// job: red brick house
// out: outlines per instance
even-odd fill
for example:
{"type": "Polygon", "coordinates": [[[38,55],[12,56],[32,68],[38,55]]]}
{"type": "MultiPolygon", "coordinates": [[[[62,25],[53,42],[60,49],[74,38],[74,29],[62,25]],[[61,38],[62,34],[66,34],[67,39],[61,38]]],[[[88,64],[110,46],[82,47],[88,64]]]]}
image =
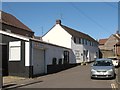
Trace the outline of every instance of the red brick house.
{"type": "Polygon", "coordinates": [[[105,58],[106,58],[114,56],[117,56],[119,59],[120,53],[120,34],[116,33],[117,34],[113,34],[108,38],[104,39],[100,39],[99,42],[99,48],[102,56],[100,57],[105,58]]]}

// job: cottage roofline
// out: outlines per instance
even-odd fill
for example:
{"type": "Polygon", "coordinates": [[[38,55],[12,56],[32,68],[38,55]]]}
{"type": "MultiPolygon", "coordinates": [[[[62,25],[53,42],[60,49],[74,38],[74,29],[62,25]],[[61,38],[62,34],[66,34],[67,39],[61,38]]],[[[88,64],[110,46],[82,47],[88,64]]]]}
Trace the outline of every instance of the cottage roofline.
{"type": "Polygon", "coordinates": [[[29,41],[30,38],[23,36],[18,34],[10,33],[0,30],[0,34],[6,35],[16,38],[27,41],[29,41]]]}
{"type": "Polygon", "coordinates": [[[51,29],[52,31],[52,28],[53,28],[57,25],[59,24],[61,27],[71,35],[75,37],[82,38],[95,42],[99,43],[97,41],[87,34],[81,32],[73,29],[61,24],[62,23],[61,20],[56,20],[56,23],[50,30],[41,37],[44,37],[51,29]]]}
{"type": "Polygon", "coordinates": [[[19,28],[30,32],[35,33],[33,31],[24,24],[14,16],[13,15],[0,10],[1,14],[0,23],[5,24],[16,27],[17,28],[19,28]]]}

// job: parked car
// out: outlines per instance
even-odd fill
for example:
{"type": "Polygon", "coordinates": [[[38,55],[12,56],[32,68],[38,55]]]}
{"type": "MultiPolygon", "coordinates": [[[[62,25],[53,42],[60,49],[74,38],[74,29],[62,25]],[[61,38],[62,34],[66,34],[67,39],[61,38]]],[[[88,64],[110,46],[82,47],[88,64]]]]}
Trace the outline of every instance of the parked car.
{"type": "Polygon", "coordinates": [[[117,67],[120,65],[120,60],[115,57],[109,57],[109,59],[112,59],[113,64],[116,68],[117,67]]]}
{"type": "Polygon", "coordinates": [[[111,59],[107,59],[103,58],[101,59],[96,59],[92,66],[91,67],[91,79],[94,78],[115,78],[115,68],[114,67],[111,59]]]}

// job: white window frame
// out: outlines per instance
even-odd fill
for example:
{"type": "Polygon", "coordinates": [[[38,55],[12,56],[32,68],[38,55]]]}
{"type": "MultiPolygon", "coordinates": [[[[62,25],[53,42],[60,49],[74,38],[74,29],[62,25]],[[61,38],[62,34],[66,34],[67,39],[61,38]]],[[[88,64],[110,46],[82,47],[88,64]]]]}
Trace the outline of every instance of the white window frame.
{"type": "Polygon", "coordinates": [[[15,42],[10,42],[9,45],[9,61],[20,61],[21,59],[21,42],[19,41],[13,41],[15,42]]]}

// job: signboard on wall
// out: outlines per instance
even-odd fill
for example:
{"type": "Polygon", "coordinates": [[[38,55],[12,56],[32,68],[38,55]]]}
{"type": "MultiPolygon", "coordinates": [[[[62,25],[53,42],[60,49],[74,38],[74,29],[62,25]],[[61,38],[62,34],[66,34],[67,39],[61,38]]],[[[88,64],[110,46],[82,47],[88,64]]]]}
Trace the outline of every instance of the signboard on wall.
{"type": "Polygon", "coordinates": [[[34,42],[34,43],[33,47],[39,49],[45,49],[44,45],[38,42],[34,42]]]}
{"type": "Polygon", "coordinates": [[[77,60],[80,60],[80,51],[79,50],[75,50],[75,55],[77,60]]]}

